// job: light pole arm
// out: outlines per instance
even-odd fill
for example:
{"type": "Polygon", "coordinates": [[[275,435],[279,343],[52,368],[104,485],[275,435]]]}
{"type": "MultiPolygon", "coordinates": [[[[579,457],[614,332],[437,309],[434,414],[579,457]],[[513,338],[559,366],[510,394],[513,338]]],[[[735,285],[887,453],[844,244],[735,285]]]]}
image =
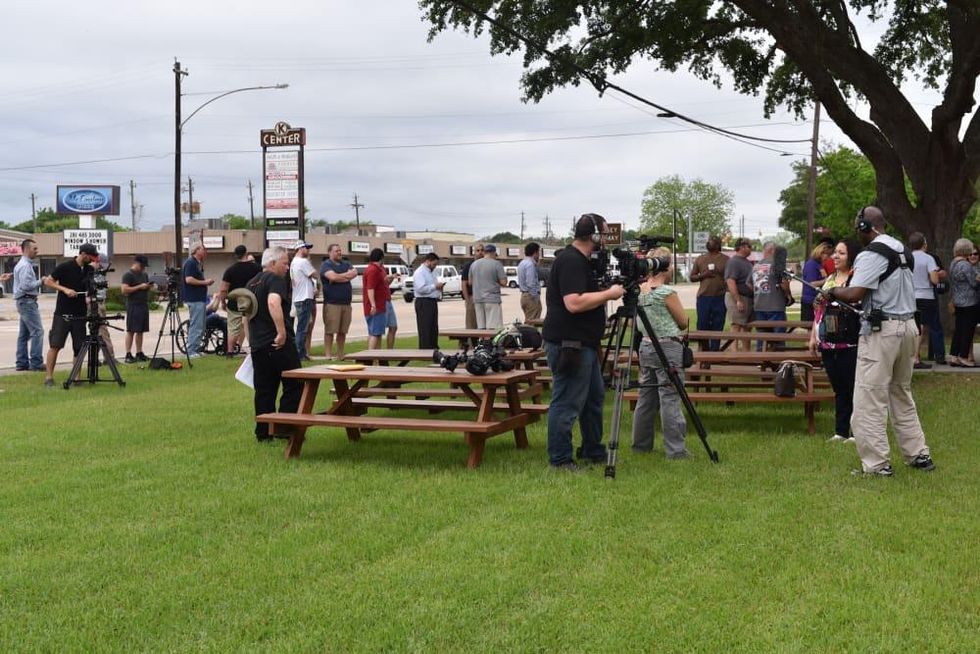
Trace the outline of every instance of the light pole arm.
{"type": "Polygon", "coordinates": [[[214,102],[229,95],[241,92],[257,90],[283,89],[288,88],[288,84],[278,84],[271,86],[258,86],[235,89],[218,95],[210,99],[198,107],[185,118],[179,125],[180,129],[195,115],[205,107],[214,102]]]}

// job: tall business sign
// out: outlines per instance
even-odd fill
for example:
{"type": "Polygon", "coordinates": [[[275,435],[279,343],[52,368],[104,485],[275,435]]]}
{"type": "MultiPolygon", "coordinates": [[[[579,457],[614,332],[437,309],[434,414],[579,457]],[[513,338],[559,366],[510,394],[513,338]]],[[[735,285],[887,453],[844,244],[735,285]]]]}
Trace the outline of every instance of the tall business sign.
{"type": "Polygon", "coordinates": [[[120,186],[93,185],[56,185],[56,213],[62,215],[119,215],[120,199],[120,186]]]}
{"type": "Polygon", "coordinates": [[[306,128],[294,128],[285,122],[278,122],[272,130],[260,130],[260,139],[263,155],[263,185],[265,240],[267,245],[287,245],[305,236],[303,215],[304,199],[304,150],[306,143],[306,128]]]}

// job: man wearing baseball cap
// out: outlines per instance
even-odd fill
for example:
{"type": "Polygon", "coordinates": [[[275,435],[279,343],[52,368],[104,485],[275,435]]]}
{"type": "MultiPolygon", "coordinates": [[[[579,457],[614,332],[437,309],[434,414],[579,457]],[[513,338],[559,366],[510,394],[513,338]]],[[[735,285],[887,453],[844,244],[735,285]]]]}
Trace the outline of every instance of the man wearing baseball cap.
{"type": "Polygon", "coordinates": [[[295,341],[296,348],[301,360],[310,360],[307,344],[307,331],[312,332],[316,291],[315,281],[319,275],[309,259],[309,253],[313,245],[300,239],[294,245],[296,252],[290,266],[290,277],[292,285],[292,298],[295,311],[296,322],[295,341]]]}
{"type": "Polygon", "coordinates": [[[130,268],[123,276],[121,282],[121,289],[126,298],[125,363],[146,362],[147,358],[143,351],[143,334],[149,331],[149,317],[148,294],[151,287],[146,270],[149,261],[145,255],[136,255],[130,268]],[[131,351],[135,339],[137,353],[135,358],[131,351]]]}
{"type": "Polygon", "coordinates": [[[80,246],[78,255],[59,264],[49,276],[42,279],[45,286],[57,291],[56,305],[49,335],[49,348],[46,355],[46,374],[44,385],[51,389],[54,385],[53,374],[59,352],[64,346],[70,333],[72,337],[73,352],[76,357],[85,339],[86,325],[85,320],[71,320],[66,318],[86,316],[86,279],[93,271],[91,263],[98,261],[99,255],[96,247],[90,243],[85,243],[80,246]]]}
{"type": "MultiPolygon", "coordinates": [[[[735,243],[735,254],[729,258],[725,268],[724,277],[727,291],[725,302],[731,324],[732,331],[749,331],[748,322],[752,321],[753,309],[753,288],[752,277],[753,265],[748,259],[752,252],[751,240],[745,238],[738,238],[735,243]]],[[[735,344],[736,350],[750,350],[750,342],[739,339],[735,344]]]]}

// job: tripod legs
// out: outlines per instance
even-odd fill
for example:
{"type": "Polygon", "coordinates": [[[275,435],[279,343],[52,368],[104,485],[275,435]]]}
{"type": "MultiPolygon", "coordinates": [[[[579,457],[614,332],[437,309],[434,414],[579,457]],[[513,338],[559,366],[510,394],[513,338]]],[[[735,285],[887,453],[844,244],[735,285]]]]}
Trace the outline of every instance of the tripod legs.
{"type": "Polygon", "coordinates": [[[95,383],[101,381],[114,381],[124,388],[125,384],[120,374],[115,359],[110,352],[107,343],[99,333],[87,335],[82,347],[74,359],[71,371],[63,386],[67,391],[74,383],[83,383],[79,376],[83,362],[87,359],[88,363],[87,370],[89,383],[95,383]],[[113,380],[100,380],[98,373],[100,352],[113,376],[113,380]]]}
{"type": "Polygon", "coordinates": [[[186,344],[184,348],[177,348],[176,340],[179,336],[181,322],[177,300],[176,298],[171,298],[168,302],[158,335],[158,338],[153,353],[152,358],[156,358],[159,351],[162,338],[167,327],[169,326],[169,330],[171,351],[171,362],[175,361],[178,350],[182,349],[185,355],[188,367],[193,367],[189,356],[186,352],[186,344]]]}

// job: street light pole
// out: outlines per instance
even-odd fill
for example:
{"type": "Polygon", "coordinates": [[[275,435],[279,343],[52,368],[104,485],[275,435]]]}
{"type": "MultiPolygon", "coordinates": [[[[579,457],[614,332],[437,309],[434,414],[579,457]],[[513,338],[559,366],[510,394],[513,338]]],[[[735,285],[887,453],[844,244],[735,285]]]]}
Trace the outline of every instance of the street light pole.
{"type": "Polygon", "coordinates": [[[288,84],[279,84],[268,86],[254,86],[235,89],[219,94],[203,103],[182,120],[181,115],[181,78],[189,73],[186,69],[181,69],[180,62],[176,60],[173,69],[175,76],[175,140],[174,205],[175,249],[175,258],[174,267],[180,266],[182,262],[181,197],[180,181],[181,175],[182,132],[184,125],[195,115],[205,107],[215,101],[232,94],[246,91],[288,88],[288,84]]]}

